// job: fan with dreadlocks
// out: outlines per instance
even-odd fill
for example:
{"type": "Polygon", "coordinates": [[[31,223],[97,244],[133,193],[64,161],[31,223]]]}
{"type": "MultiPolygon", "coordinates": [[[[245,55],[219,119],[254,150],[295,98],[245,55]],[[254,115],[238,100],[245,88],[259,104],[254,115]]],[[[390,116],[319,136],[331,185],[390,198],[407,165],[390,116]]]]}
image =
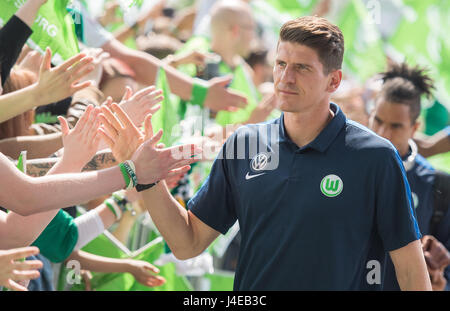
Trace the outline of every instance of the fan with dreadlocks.
{"type": "Polygon", "coordinates": [[[408,105],[410,108],[411,122],[415,123],[420,113],[421,105],[421,96],[431,97],[432,88],[434,90],[433,81],[426,73],[426,69],[419,67],[420,66],[411,67],[404,63],[392,65],[389,70],[381,74],[383,85],[378,98],[392,103],[408,105]]]}
{"type": "Polygon", "coordinates": [[[375,106],[370,117],[369,123],[369,127],[377,133],[392,142],[402,157],[411,150],[417,150],[412,138],[419,126],[418,118],[421,110],[421,96],[432,97],[433,81],[427,74],[425,69],[418,66],[412,67],[404,63],[399,64],[394,64],[385,72],[380,74],[383,83],[375,101],[375,106]]]}

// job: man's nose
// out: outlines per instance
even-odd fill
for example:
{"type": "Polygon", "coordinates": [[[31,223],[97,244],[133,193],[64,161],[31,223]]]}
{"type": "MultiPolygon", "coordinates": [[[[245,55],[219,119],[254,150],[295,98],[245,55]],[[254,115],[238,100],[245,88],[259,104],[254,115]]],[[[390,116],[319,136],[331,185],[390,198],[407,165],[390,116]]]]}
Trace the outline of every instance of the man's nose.
{"type": "Polygon", "coordinates": [[[288,65],[284,70],[282,74],[281,81],[282,82],[286,84],[295,84],[296,80],[295,79],[295,74],[294,70],[292,70],[288,65]]]}

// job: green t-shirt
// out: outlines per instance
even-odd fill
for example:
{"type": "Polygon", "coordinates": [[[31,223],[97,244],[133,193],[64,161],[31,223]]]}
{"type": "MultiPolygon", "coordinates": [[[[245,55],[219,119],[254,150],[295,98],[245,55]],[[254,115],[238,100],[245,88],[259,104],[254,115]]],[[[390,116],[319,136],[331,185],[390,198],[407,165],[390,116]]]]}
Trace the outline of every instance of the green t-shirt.
{"type": "Polygon", "coordinates": [[[33,243],[32,246],[36,246],[40,249],[40,253],[53,262],[58,263],[64,261],[72,252],[78,240],[78,229],[74,221],[73,217],[63,210],[59,210],[58,214],[53,219],[40,235],[33,243]]]}

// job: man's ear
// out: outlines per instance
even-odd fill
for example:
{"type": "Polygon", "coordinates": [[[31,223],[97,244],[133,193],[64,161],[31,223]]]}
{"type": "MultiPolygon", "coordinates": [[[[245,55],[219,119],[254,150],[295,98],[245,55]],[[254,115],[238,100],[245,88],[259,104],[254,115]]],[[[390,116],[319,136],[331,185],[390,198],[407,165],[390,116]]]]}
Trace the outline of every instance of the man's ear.
{"type": "Polygon", "coordinates": [[[413,137],[415,133],[419,128],[421,124],[422,123],[418,120],[416,120],[413,126],[413,132],[412,130],[411,138],[413,137]]]}
{"type": "Polygon", "coordinates": [[[327,89],[328,92],[332,93],[336,91],[340,85],[340,84],[342,80],[342,70],[338,69],[331,72],[329,74],[330,79],[329,82],[327,89]]]}

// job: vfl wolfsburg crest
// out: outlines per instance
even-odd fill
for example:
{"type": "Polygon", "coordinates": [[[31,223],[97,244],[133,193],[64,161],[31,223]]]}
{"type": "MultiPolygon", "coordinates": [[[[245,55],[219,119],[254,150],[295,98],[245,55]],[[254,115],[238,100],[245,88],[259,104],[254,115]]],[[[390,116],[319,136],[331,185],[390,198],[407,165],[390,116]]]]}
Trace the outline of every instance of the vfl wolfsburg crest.
{"type": "Polygon", "coordinates": [[[343,188],[343,183],[340,177],[336,175],[332,174],[324,177],[321,182],[320,185],[321,192],[326,196],[329,197],[335,197],[339,195],[342,192],[343,188]]]}

